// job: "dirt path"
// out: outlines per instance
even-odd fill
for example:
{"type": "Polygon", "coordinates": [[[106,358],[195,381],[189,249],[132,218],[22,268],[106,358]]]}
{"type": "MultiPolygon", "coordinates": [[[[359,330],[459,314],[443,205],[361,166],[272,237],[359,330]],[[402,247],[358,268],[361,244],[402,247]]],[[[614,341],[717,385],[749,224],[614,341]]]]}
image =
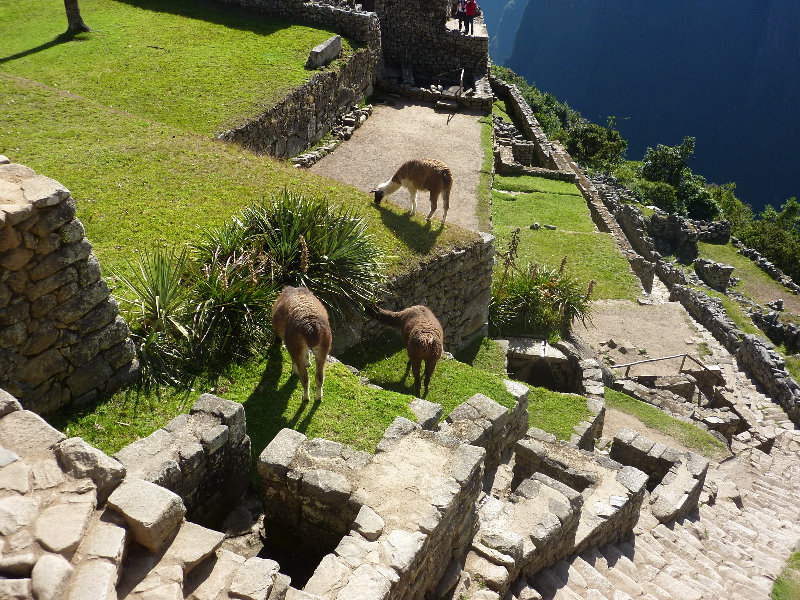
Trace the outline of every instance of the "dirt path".
{"type": "MultiPolygon", "coordinates": [[[[372,115],[350,138],[310,168],[313,172],[354,186],[366,192],[389,179],[403,162],[412,158],[433,158],[444,161],[455,174],[447,221],[472,230],[478,230],[478,221],[476,216],[477,190],[482,159],[480,114],[475,112],[451,114],[434,110],[431,105],[415,103],[406,100],[391,98],[392,104],[377,104],[372,115]]],[[[427,192],[422,192],[417,196],[417,212],[425,217],[430,209],[427,192]]],[[[406,189],[402,188],[388,200],[409,209],[409,197],[406,189]]],[[[433,218],[442,219],[441,201],[433,218]]]]}

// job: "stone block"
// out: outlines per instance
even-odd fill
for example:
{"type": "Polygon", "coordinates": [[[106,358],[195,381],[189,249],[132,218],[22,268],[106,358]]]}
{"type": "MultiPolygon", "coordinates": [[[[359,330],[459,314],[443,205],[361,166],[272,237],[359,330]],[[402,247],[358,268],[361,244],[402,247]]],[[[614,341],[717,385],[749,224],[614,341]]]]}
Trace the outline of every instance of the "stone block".
{"type": "MultiPolygon", "coordinates": [[[[16,492],[23,495],[27,493],[30,487],[30,476],[31,470],[29,466],[20,460],[15,460],[10,463],[0,468],[0,491],[16,492]]],[[[2,451],[10,454],[16,456],[3,448],[2,451]]]]}
{"type": "Polygon", "coordinates": [[[101,355],[96,357],[88,363],[75,369],[64,381],[74,397],[79,397],[91,391],[104,388],[113,373],[112,369],[101,355]]]}
{"type": "Polygon", "coordinates": [[[250,557],[239,568],[233,578],[229,591],[229,595],[234,598],[240,598],[244,600],[267,600],[279,570],[279,564],[272,560],[255,557],[250,557]]]}
{"type": "Polygon", "coordinates": [[[95,513],[83,539],[77,550],[77,556],[81,559],[104,559],[118,566],[121,564],[126,550],[128,539],[128,529],[114,522],[113,516],[104,511],[95,513]]]}
{"type": "Polygon", "coordinates": [[[339,592],[349,579],[352,573],[352,569],[346,565],[333,554],[327,554],[322,560],[303,589],[308,593],[324,597],[336,598],[339,592]]]}
{"type": "Polygon", "coordinates": [[[191,570],[216,551],[222,545],[224,534],[184,520],[165,554],[165,558],[180,565],[184,574],[188,574],[191,570]]]}
{"type": "Polygon", "coordinates": [[[337,596],[337,600],[384,600],[388,595],[391,588],[391,582],[373,566],[365,564],[357,568],[353,573],[345,586],[337,596]]]}
{"type": "Polygon", "coordinates": [[[34,525],[34,535],[37,541],[46,549],[63,555],[70,558],[82,540],[95,505],[94,501],[57,504],[46,509],[38,516],[34,525]]]}
{"type": "Polygon", "coordinates": [[[418,557],[427,538],[425,534],[418,532],[411,532],[400,530],[394,530],[382,539],[381,543],[388,566],[399,574],[406,574],[418,557]]]}
{"type": "Polygon", "coordinates": [[[75,437],[60,442],[55,448],[57,456],[64,470],[76,478],[88,477],[97,485],[98,500],[102,503],[125,477],[126,469],[121,463],[90,445],[82,439],[75,437]]]}
{"type": "Polygon", "coordinates": [[[236,443],[244,437],[246,430],[246,421],[244,408],[241,404],[234,402],[207,393],[201,395],[192,407],[190,413],[194,414],[198,412],[203,412],[220,418],[224,424],[228,426],[230,430],[231,442],[236,443]]]}
{"type": "Polygon", "coordinates": [[[120,513],[125,519],[137,542],[154,551],[158,551],[167,538],[181,522],[186,511],[181,498],[171,491],[140,479],[127,478],[108,498],[108,506],[120,513]]]}
{"type": "Polygon", "coordinates": [[[64,597],[69,579],[74,569],[68,561],[58,554],[43,554],[37,561],[31,573],[31,586],[33,597],[39,600],[60,600],[64,597]]]}
{"type": "Polygon", "coordinates": [[[439,422],[443,413],[443,407],[439,404],[420,399],[413,399],[409,406],[410,409],[417,418],[419,424],[422,429],[431,430],[435,429],[439,422]]]}
{"type": "Polygon", "coordinates": [[[205,429],[200,432],[200,440],[207,454],[211,455],[219,451],[228,441],[230,434],[229,428],[226,425],[220,424],[209,429],[205,429]]]}
{"type": "Polygon", "coordinates": [[[338,57],[342,50],[342,41],[341,36],[337,35],[330,38],[324,42],[314,47],[310,53],[305,66],[311,69],[319,68],[328,64],[338,57]]]}
{"type": "Polygon", "coordinates": [[[90,242],[85,238],[78,242],[64,246],[58,251],[50,254],[29,271],[29,275],[32,281],[37,281],[50,276],[82,259],[86,258],[90,255],[92,250],[90,242]]]}
{"type": "Polygon", "coordinates": [[[118,566],[104,560],[86,560],[77,565],[70,581],[68,595],[65,600],[107,600],[116,596],[115,588],[118,577],[118,566]]]}
{"type": "Polygon", "coordinates": [[[66,438],[63,434],[49,425],[44,419],[29,411],[24,410],[8,413],[0,422],[0,438],[4,447],[25,459],[45,454],[58,443],[66,438]]]}
{"type": "Polygon", "coordinates": [[[377,540],[383,532],[385,525],[384,521],[377,513],[367,506],[362,506],[357,515],[356,519],[353,524],[353,529],[370,541],[377,540]]]}
{"type": "Polygon", "coordinates": [[[267,478],[277,476],[281,477],[285,475],[297,451],[300,447],[307,439],[303,434],[287,428],[284,428],[278,433],[262,452],[258,461],[258,470],[262,477],[267,478]]]}
{"type": "Polygon", "coordinates": [[[496,590],[505,590],[509,583],[510,575],[508,569],[500,565],[494,564],[476,552],[470,552],[467,556],[465,563],[465,570],[475,576],[479,576],[486,584],[490,588],[496,590]]]}
{"type": "Polygon", "coordinates": [[[17,399],[6,391],[0,388],[0,418],[12,412],[21,411],[22,407],[17,399]]]}
{"type": "Polygon", "coordinates": [[[0,597],[4,600],[29,600],[32,599],[31,578],[12,579],[0,578],[0,597]]]}

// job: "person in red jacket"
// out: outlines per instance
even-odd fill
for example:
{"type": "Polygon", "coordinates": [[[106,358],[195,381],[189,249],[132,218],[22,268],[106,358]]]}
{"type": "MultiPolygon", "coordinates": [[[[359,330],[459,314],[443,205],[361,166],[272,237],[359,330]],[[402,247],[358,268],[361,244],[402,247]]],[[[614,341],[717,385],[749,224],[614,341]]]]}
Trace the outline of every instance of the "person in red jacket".
{"type": "Polygon", "coordinates": [[[467,35],[474,34],[474,19],[477,9],[477,5],[476,0],[467,0],[465,8],[466,8],[466,23],[465,32],[467,35]]]}

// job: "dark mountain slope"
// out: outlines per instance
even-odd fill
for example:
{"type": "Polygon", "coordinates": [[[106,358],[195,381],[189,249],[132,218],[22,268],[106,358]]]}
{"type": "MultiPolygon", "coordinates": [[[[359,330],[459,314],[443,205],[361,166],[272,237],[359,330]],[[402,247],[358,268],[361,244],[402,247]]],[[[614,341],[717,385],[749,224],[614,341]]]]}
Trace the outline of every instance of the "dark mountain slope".
{"type": "Polygon", "coordinates": [[[640,159],[646,147],[662,143],[676,145],[686,134],[698,138],[693,168],[713,182],[737,181],[740,197],[760,209],[767,201],[777,205],[800,191],[794,157],[796,140],[800,138],[800,115],[796,106],[800,88],[800,43],[796,42],[800,23],[800,4],[794,0],[720,0],[657,2],[622,0],[610,3],[587,0],[529,0],[522,16],[511,54],[505,64],[544,90],[569,103],[588,118],[604,124],[607,115],[617,115],[620,132],[629,140],[628,158],[640,159]]]}

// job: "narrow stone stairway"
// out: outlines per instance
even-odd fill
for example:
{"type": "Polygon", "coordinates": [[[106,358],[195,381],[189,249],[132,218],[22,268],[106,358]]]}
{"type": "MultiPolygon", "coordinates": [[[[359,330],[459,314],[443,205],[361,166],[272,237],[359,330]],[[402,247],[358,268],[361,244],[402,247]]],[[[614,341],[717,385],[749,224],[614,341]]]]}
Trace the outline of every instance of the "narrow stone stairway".
{"type": "Polygon", "coordinates": [[[800,549],[800,515],[795,500],[800,492],[800,463],[796,460],[800,449],[800,431],[785,431],[778,436],[770,454],[750,449],[710,470],[702,504],[689,516],[666,525],[661,524],[644,509],[634,533],[624,542],[606,545],[572,557],[538,573],[527,586],[516,586],[513,596],[519,600],[554,599],[626,600],[631,599],[661,600],[728,599],[769,600],[773,584],[792,552],[800,549]]]}

